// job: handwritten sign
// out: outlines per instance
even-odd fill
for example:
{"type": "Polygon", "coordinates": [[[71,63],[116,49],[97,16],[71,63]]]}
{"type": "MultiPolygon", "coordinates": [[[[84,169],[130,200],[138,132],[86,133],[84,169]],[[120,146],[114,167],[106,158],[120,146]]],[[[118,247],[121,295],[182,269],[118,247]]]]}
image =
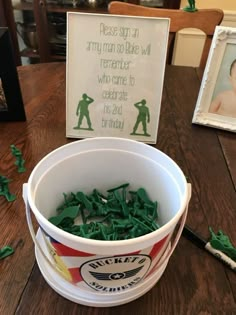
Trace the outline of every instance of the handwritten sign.
{"type": "Polygon", "coordinates": [[[110,136],[128,138],[149,143],[156,143],[161,101],[169,28],[169,19],[120,16],[82,13],[68,13],[67,46],[67,92],[66,102],[67,106],[66,137],[80,138],[100,136],[110,136]]]}

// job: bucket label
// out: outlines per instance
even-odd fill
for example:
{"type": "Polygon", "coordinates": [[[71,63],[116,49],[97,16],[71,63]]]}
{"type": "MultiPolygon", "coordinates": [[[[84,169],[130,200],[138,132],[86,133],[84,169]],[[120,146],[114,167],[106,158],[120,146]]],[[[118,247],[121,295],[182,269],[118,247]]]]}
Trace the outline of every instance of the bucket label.
{"type": "Polygon", "coordinates": [[[146,255],[128,255],[126,256],[115,256],[96,259],[88,261],[82,265],[80,269],[81,275],[85,283],[92,288],[98,291],[105,292],[118,292],[123,291],[132,287],[142,280],[148,271],[151,264],[151,258],[146,255]]]}

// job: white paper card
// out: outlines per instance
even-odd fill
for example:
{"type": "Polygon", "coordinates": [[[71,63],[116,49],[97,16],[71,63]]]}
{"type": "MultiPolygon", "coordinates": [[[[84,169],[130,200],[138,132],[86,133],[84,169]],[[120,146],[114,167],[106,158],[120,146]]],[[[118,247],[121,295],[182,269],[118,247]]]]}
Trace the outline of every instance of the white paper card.
{"type": "Polygon", "coordinates": [[[149,143],[156,143],[161,103],[164,73],[169,31],[169,19],[136,17],[79,13],[68,13],[67,20],[67,65],[66,98],[67,111],[66,118],[66,137],[81,138],[100,136],[122,137],[149,143]]]}

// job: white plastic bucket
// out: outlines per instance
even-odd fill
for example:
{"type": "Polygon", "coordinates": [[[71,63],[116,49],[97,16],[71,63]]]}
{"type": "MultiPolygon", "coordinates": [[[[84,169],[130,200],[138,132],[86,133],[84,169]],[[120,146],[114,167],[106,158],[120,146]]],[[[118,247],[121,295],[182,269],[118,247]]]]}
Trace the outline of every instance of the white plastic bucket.
{"type": "Polygon", "coordinates": [[[146,144],[127,139],[103,137],[81,140],[63,146],[50,153],[40,161],[31,173],[28,183],[24,185],[24,195],[28,225],[33,239],[36,245],[36,258],[41,271],[45,279],[58,293],[71,300],[85,305],[96,306],[110,306],[126,303],[142,295],[156,283],[162,274],[181,234],[186,217],[188,204],[191,192],[184,175],[175,162],[162,152],[146,144]],[[130,184],[129,189],[136,190],[141,187],[145,188],[149,196],[153,201],[157,200],[159,204],[159,222],[162,226],[154,232],[132,239],[116,241],[102,241],[83,238],[68,233],[58,228],[49,222],[48,218],[55,215],[55,210],[63,201],[63,192],[67,193],[79,191],[90,193],[95,187],[106,195],[106,190],[127,182],[130,184]],[[36,238],[32,225],[30,213],[30,207],[41,228],[36,238]],[[170,242],[171,237],[179,221],[178,230],[174,239],[170,242]]]}

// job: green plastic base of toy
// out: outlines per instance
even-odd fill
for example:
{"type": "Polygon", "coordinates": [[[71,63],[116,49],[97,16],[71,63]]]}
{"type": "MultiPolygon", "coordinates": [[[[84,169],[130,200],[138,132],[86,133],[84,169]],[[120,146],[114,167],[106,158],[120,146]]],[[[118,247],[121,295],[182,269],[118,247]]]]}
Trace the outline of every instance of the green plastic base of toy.
{"type": "Polygon", "coordinates": [[[185,11],[188,12],[195,12],[199,10],[196,8],[186,7],[182,9],[185,11]]]}
{"type": "Polygon", "coordinates": [[[16,196],[13,194],[8,193],[4,193],[0,192],[0,196],[4,196],[8,202],[12,202],[12,201],[16,200],[16,196]]]}

